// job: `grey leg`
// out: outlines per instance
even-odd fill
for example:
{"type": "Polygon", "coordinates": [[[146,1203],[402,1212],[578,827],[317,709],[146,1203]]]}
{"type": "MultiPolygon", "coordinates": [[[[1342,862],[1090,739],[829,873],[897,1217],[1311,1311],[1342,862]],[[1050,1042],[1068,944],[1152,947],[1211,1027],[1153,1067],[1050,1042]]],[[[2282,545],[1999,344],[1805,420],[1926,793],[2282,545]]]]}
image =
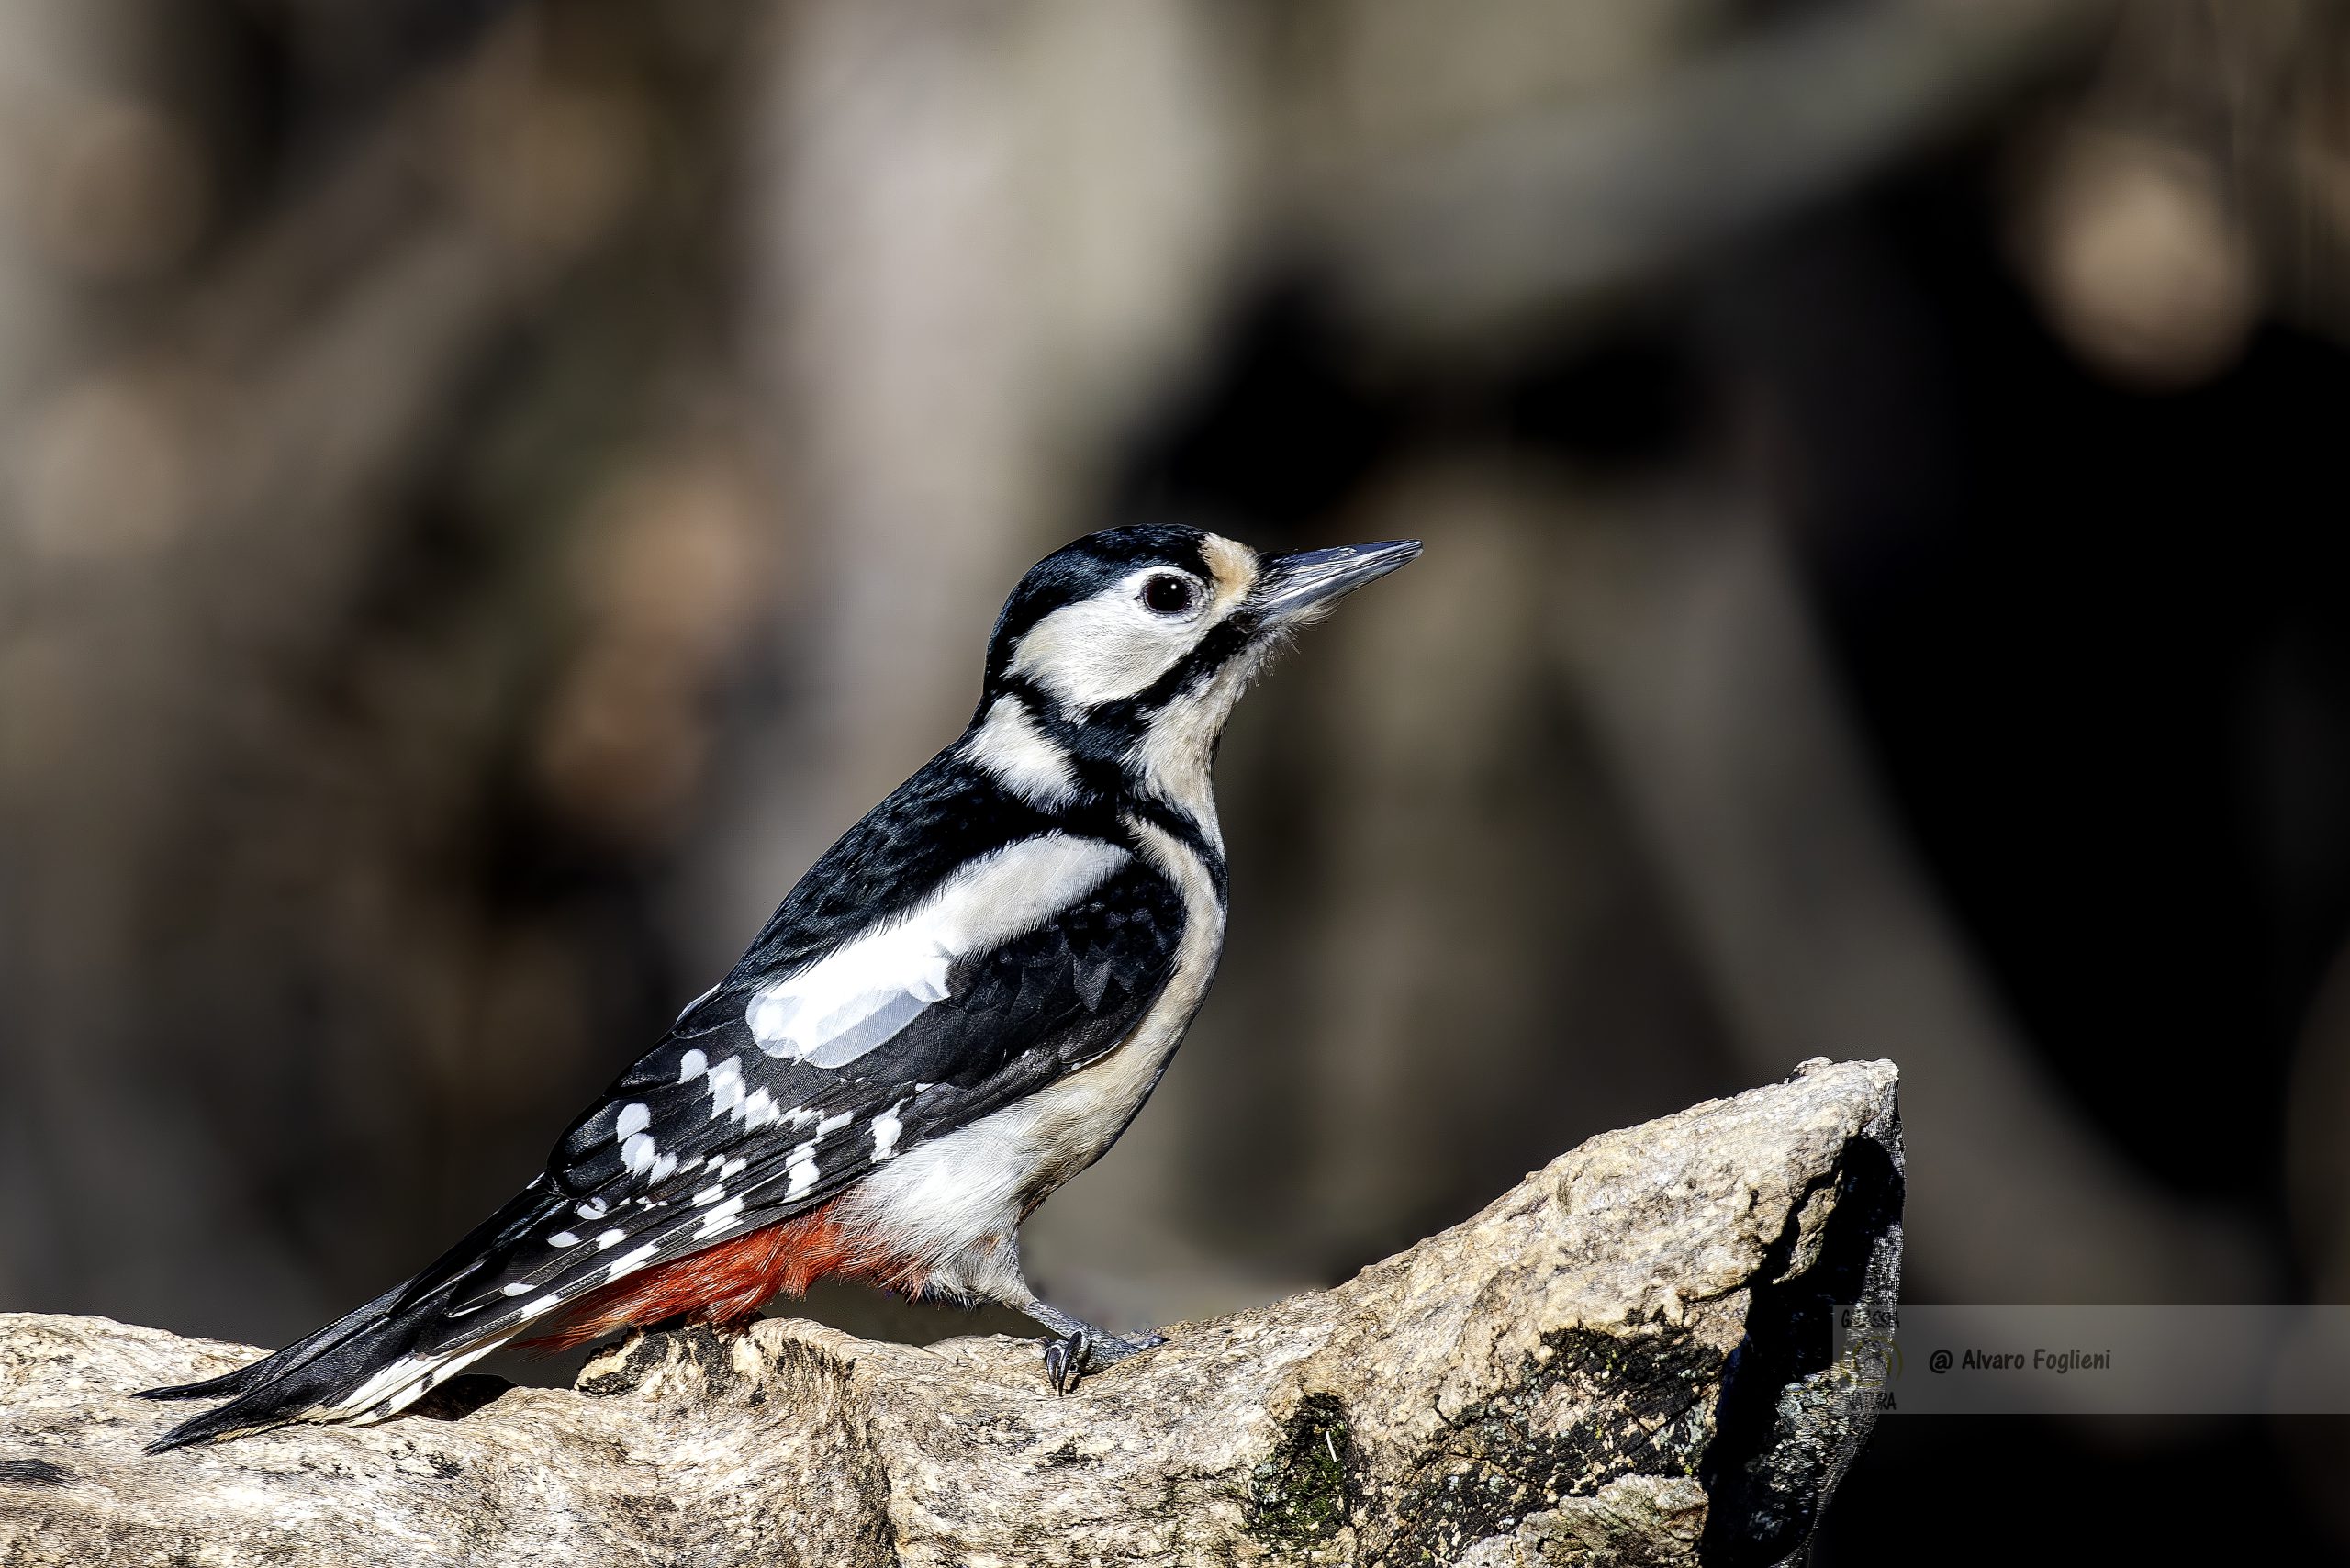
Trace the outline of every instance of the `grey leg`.
{"type": "Polygon", "coordinates": [[[1016,1231],[1008,1230],[960,1257],[948,1282],[960,1294],[988,1298],[1034,1319],[1056,1336],[1041,1343],[1047,1378],[1057,1393],[1065,1394],[1075,1388],[1081,1378],[1165,1342],[1161,1335],[1122,1337],[1097,1327],[1037,1299],[1021,1271],[1016,1231]]]}
{"type": "Polygon", "coordinates": [[[1141,1351],[1166,1343],[1165,1338],[1156,1334],[1126,1338],[1098,1328],[1032,1297],[1006,1304],[1039,1323],[1058,1337],[1043,1342],[1043,1355],[1048,1380],[1058,1394],[1065,1394],[1075,1388],[1082,1376],[1096,1372],[1141,1351]]]}

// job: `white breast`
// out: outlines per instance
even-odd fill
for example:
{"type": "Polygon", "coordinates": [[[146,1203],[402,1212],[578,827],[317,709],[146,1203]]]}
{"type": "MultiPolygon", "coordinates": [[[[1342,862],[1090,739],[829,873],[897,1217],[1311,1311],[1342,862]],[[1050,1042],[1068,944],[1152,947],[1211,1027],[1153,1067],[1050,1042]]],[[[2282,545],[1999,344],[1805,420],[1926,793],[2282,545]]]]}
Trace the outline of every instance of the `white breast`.
{"type": "Polygon", "coordinates": [[[1009,1282],[994,1276],[1013,1261],[1009,1242],[1025,1211],[1101,1156],[1128,1123],[1184,1034],[1203,998],[1220,952],[1225,915],[1208,870],[1193,851],[1154,825],[1127,819],[1150,857],[1176,884],[1184,901],[1185,924],[1170,979],[1146,1015],[1118,1047],[1098,1061],[1024,1100],[879,1167],[842,1201],[840,1218],[878,1238],[890,1255],[924,1260],[940,1289],[993,1294],[1009,1282]]]}

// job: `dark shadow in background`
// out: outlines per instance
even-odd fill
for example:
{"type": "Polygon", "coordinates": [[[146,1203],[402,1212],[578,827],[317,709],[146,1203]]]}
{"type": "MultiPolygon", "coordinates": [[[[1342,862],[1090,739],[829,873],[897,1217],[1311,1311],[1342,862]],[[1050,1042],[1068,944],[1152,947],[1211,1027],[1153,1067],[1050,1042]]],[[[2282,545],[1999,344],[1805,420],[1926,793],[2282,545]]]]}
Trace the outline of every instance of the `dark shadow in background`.
{"type": "MultiPolygon", "coordinates": [[[[1129,508],[1191,505],[1279,541],[1337,511],[1382,466],[1444,445],[1498,440],[1556,454],[1587,472],[1670,471],[1716,440],[1733,398],[1767,409],[1792,545],[1896,808],[2007,1000],[2087,1118],[2180,1199],[2224,1200],[2280,1242],[2288,1228],[2278,1127],[2296,1034],[2350,917],[2350,539],[2340,512],[2340,441],[2350,409],[2350,354],[2275,326],[2221,379],[2180,395],[2137,394],[2093,378],[2052,339],[1986,237],[1998,232],[1991,153],[1963,149],[1744,248],[1688,287],[1560,358],[1520,362],[1505,379],[1438,391],[1364,375],[1303,289],[1275,291],[1242,324],[1215,379],[1138,450],[1123,488],[1129,508]]],[[[1893,1417],[1885,1421],[1831,1512],[1821,1562],[2254,1553],[2329,1561],[2340,1549],[2288,1500],[2295,1458],[2268,1422],[1893,1417]]],[[[1507,1159],[1456,1173],[1464,1208],[1499,1186],[1507,1159]]],[[[1911,1295],[1935,1300],[1932,1275],[1912,1275],[1911,1295]]]]}
{"type": "MultiPolygon", "coordinates": [[[[1187,397],[1133,438],[1105,491],[1102,516],[1202,510],[1265,546],[1323,542],[1369,487],[1421,459],[1498,445],[1595,476],[1663,475],[1759,443],[1789,543],[1895,807],[2003,995],[2086,1117],[2178,1197],[2225,1201],[2282,1254],[2288,1217],[2278,1138],[2294,1037],[2350,917],[2350,564],[2337,454],[2350,403],[2350,362],[2337,347],[2270,326],[2232,370],[2188,393],[2117,391],[2052,341],[2000,253],[1994,148],[1964,147],[1740,245],[1627,303],[1596,336],[1529,340],[1484,371],[1414,373],[1349,340],[1306,276],[1268,286],[1225,330],[1187,397]]],[[[382,1060],[407,1035],[343,969],[298,958],[247,986],[201,938],[212,884],[190,876],[186,908],[157,910],[153,991],[179,1001],[167,1081],[229,1150],[274,1149],[234,1171],[234,1195],[302,1264],[322,1304],[214,1293],[201,1327],[263,1325],[364,1299],[523,1182],[564,1118],[710,978],[678,973],[652,909],[660,868],[549,821],[520,755],[495,759],[456,830],[417,852],[446,857],[485,966],[533,956],[487,940],[509,931],[577,955],[579,1026],[426,1071],[382,1060]]],[[[2341,1421],[2156,1423],[1888,1417],[1830,1512],[1823,1562],[2000,1560],[2024,1554],[2340,1557],[2290,1478],[2341,1439],[2341,1421]]],[[[1644,934],[1671,924],[1653,891],[1627,898],[1621,988],[1555,1024],[1560,1047],[1511,1080],[1463,1088],[1480,1120],[1438,1129],[1408,1207],[1370,1215],[1315,1255],[1250,1231],[1310,1171],[1281,1135],[1313,1081],[1281,1052],[1188,1058],[1178,1072],[1220,1071],[1226,1136],[1255,1157],[1189,1173],[1188,1198],[1236,1256],[1278,1243],[1293,1267],[1330,1276],[1475,1209],[1577,1132],[1744,1086],[1696,974],[1644,934]]],[[[429,645],[532,545],[517,534],[558,508],[499,491],[498,443],[539,442],[566,476],[630,435],[621,388],[657,376],[630,308],[708,291],[716,243],[600,256],[499,341],[442,414],[427,479],[354,607],[399,648],[429,645]],[[530,383],[566,388],[537,425],[468,444],[530,383]]],[[[240,160],[221,208],[259,207],[366,131],[398,78],[450,53],[501,7],[437,0],[383,7],[210,8],[232,139],[276,153],[240,160]],[[305,55],[341,41],[352,75],[305,55]]],[[[917,1309],[847,1288],[819,1292],[812,1313],[896,1338],[1033,1331],[1017,1318],[917,1309]]],[[[1304,841],[1334,781],[1270,772],[1233,828],[1267,850],[1304,841]]],[[[1292,921],[1315,868],[1267,856],[1236,866],[1236,939],[1292,921]]],[[[297,700],[338,732],[383,722],[364,681],[328,670],[297,700]]],[[[1533,708],[1517,715],[1534,758],[1581,757],[1577,715],[1533,708]]],[[[1302,711],[1328,668],[1301,655],[1242,714],[1302,711]]],[[[1244,948],[1228,957],[1217,1008],[1285,986],[1244,948]]],[[[784,701],[772,670],[722,694],[752,711],[784,701]]],[[[572,1362],[500,1361],[509,1376],[559,1382],[572,1362]]],[[[454,685],[476,666],[425,661],[420,683],[454,685]]],[[[297,912],[332,879],[266,889],[297,912]]],[[[129,1299],[28,1304],[141,1315],[129,1299]]],[[[412,939],[445,910],[385,923],[412,939]]],[[[1930,1267],[1911,1273],[1913,1297],[1936,1296],[1930,1267]]],[[[1297,996],[1248,1014],[1278,1025],[1297,996]]]]}

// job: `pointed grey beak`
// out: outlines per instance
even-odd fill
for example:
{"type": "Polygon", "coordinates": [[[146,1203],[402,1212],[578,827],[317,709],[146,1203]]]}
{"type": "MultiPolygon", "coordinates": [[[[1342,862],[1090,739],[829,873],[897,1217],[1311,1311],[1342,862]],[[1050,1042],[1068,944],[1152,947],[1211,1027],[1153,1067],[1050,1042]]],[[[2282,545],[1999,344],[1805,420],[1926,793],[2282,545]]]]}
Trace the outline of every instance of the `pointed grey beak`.
{"type": "Polygon", "coordinates": [[[1401,541],[1284,554],[1266,560],[1258,592],[1259,610],[1268,626],[1291,623],[1315,617],[1344,595],[1409,563],[1422,552],[1419,541],[1401,541]]]}

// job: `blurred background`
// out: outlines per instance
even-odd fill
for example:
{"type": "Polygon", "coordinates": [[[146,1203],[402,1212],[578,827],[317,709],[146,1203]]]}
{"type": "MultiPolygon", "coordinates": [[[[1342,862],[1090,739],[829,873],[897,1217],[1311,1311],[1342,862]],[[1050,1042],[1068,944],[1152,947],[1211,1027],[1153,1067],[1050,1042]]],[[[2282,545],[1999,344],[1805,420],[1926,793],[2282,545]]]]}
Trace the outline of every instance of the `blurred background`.
{"type": "MultiPolygon", "coordinates": [[[[1583,1137],[1781,1076],[1806,1056],[1897,1058],[1910,1144],[1908,1299],[1958,1303],[2344,1300],[2350,1271],[2350,548],[2338,454],[2350,417],[2350,9],[2309,0],[1582,0],[1492,4],[800,0],[6,0],[0,42],[0,1303],[280,1344],[419,1266],[531,1175],[566,1119],[725,967],[809,860],[965,722],[990,617],[1024,566],[1072,534],[1139,516],[1193,518],[1270,548],[1417,535],[1427,556],[1317,629],[1239,710],[1221,769],[1235,906],[1223,976],[1181,1060],[1127,1138],[1031,1226],[1033,1271],[1053,1300],[1139,1327],[1326,1283],[1479,1205],[1583,1137]]],[[[2279,1551],[2350,1561],[2344,1422],[1887,1419],[1830,1516],[1824,1561],[2279,1551]]],[[[863,1332],[1034,1331],[840,1291],[813,1310],[863,1332]]]]}

